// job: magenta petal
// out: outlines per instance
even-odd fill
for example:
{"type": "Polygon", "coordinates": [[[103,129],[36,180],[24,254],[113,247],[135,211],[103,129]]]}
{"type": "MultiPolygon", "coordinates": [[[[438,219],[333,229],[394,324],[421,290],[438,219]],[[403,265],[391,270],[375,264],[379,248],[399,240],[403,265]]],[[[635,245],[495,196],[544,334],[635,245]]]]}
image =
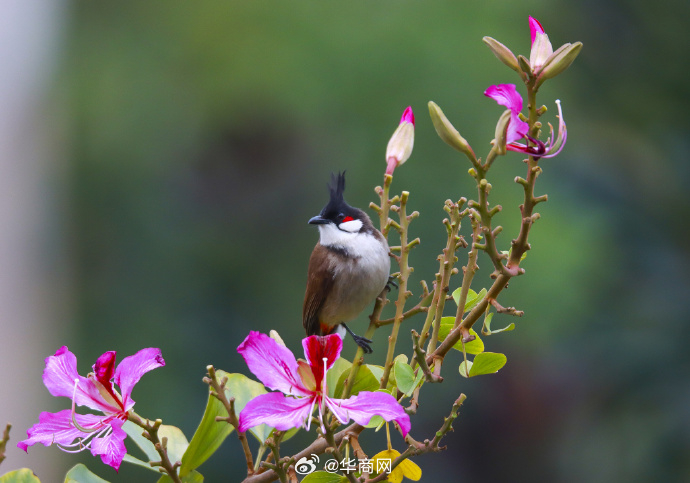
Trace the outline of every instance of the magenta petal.
{"type": "Polygon", "coordinates": [[[244,432],[251,428],[262,424],[266,424],[279,430],[286,430],[303,426],[312,411],[312,403],[315,396],[295,398],[287,397],[280,393],[274,392],[258,396],[248,402],[241,412],[239,418],[239,431],[244,432]]]}
{"type": "Polygon", "coordinates": [[[286,394],[309,395],[309,391],[305,389],[298,375],[298,364],[292,352],[284,346],[279,344],[267,335],[255,331],[251,331],[240,345],[237,350],[242,355],[250,370],[264,385],[272,389],[281,391],[286,394]]]}
{"type": "Polygon", "coordinates": [[[324,372],[324,364],[323,359],[327,358],[327,368],[330,369],[339,357],[342,350],[342,340],[340,336],[336,334],[324,336],[310,336],[302,340],[305,356],[310,365],[315,378],[317,388],[320,388],[324,372]]]}
{"type": "Polygon", "coordinates": [[[130,397],[133,388],[144,374],[156,368],[164,366],[165,362],[162,357],[160,349],[156,348],[147,348],[141,350],[135,354],[127,357],[122,360],[115,371],[114,378],[115,382],[120,389],[125,410],[129,410],[134,404],[130,397]]]}
{"type": "Polygon", "coordinates": [[[102,385],[108,388],[112,386],[112,381],[114,370],[114,364],[116,356],[116,351],[108,351],[99,357],[93,367],[96,378],[102,385]]]}
{"type": "Polygon", "coordinates": [[[338,399],[326,398],[326,403],[335,416],[341,423],[345,423],[351,419],[363,426],[369,423],[371,418],[375,415],[381,416],[384,420],[389,421],[393,420],[397,422],[401,429],[403,436],[407,435],[411,427],[410,418],[394,397],[389,394],[382,392],[370,392],[364,391],[346,400],[338,399]]]}
{"type": "Polygon", "coordinates": [[[516,112],[512,110],[511,115],[511,119],[508,125],[506,136],[506,142],[511,143],[518,140],[523,138],[528,132],[529,128],[529,124],[526,122],[521,120],[516,112]]]}
{"type": "MultiPolygon", "coordinates": [[[[31,427],[27,432],[27,439],[17,443],[17,447],[27,452],[28,447],[38,443],[48,446],[54,443],[62,445],[68,445],[78,438],[86,438],[91,433],[85,433],[74,427],[72,420],[72,414],[70,408],[56,413],[42,412],[39,416],[39,422],[31,427]]],[[[84,415],[80,415],[76,414],[75,417],[80,426],[87,428],[97,427],[103,427],[101,420],[105,418],[90,414],[84,415]]]]}
{"type": "Polygon", "coordinates": [[[72,398],[74,394],[76,404],[109,413],[115,412],[119,410],[106,402],[92,381],[78,374],[76,356],[64,345],[52,356],[46,357],[43,378],[44,383],[51,395],[72,398]],[[76,393],[74,391],[75,378],[78,382],[76,393]]]}
{"type": "Polygon", "coordinates": [[[405,122],[412,124],[414,127],[415,121],[415,120],[413,112],[411,106],[408,106],[403,113],[403,114],[400,121],[401,124],[405,122]]]}
{"type": "Polygon", "coordinates": [[[521,112],[523,105],[523,100],[521,96],[517,91],[515,84],[502,84],[498,85],[492,85],[483,93],[488,97],[492,98],[494,100],[500,105],[502,105],[514,112],[521,112]]]}
{"type": "Polygon", "coordinates": [[[544,34],[545,32],[539,21],[530,16],[529,17],[529,24],[531,36],[531,44],[535,44],[534,43],[537,33],[544,34]]]}
{"type": "Polygon", "coordinates": [[[102,462],[112,467],[117,471],[118,470],[126,452],[124,441],[127,435],[122,428],[124,422],[118,419],[113,419],[110,423],[112,431],[108,436],[94,438],[91,443],[91,453],[95,456],[100,454],[102,462]]]}

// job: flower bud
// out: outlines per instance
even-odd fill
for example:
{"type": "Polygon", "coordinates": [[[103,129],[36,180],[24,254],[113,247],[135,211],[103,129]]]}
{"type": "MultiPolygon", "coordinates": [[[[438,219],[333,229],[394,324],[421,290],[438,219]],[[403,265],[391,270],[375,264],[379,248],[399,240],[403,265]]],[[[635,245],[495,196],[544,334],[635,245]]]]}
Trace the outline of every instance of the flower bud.
{"type": "Polygon", "coordinates": [[[534,73],[538,72],[548,59],[553,53],[553,49],[548,37],[541,25],[538,21],[530,16],[529,19],[529,23],[531,34],[531,41],[530,64],[534,73]]]}
{"type": "Polygon", "coordinates": [[[386,174],[391,175],[396,167],[402,165],[410,156],[413,149],[414,141],[414,115],[411,107],[409,105],[403,113],[398,127],[393,134],[388,144],[386,152],[387,167],[386,174]]]}
{"type": "Polygon", "coordinates": [[[508,108],[501,116],[496,126],[494,143],[494,147],[496,148],[499,155],[506,155],[507,133],[509,125],[511,121],[512,111],[508,108]]]}
{"type": "Polygon", "coordinates": [[[569,67],[578,55],[583,45],[580,41],[573,44],[566,44],[565,48],[559,49],[547,62],[542,70],[541,77],[545,79],[553,78],[554,77],[561,73],[569,67]]]}
{"type": "Polygon", "coordinates": [[[428,104],[431,119],[437,133],[442,140],[455,149],[465,154],[475,160],[475,155],[469,144],[454,127],[446,117],[439,106],[431,100],[428,104]]]}
{"type": "Polygon", "coordinates": [[[496,40],[487,36],[482,39],[492,51],[497,58],[506,65],[517,72],[519,72],[519,68],[517,59],[515,55],[504,45],[496,40]]]}

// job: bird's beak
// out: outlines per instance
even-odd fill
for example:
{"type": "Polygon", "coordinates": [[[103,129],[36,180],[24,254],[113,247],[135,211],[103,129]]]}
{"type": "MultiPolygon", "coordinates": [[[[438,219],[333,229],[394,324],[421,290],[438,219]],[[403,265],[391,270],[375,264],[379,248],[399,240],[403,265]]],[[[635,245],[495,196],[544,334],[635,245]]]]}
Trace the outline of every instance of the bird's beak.
{"type": "Polygon", "coordinates": [[[307,222],[310,224],[318,225],[330,223],[328,222],[330,221],[324,218],[320,216],[322,215],[318,215],[313,217],[307,222]]]}

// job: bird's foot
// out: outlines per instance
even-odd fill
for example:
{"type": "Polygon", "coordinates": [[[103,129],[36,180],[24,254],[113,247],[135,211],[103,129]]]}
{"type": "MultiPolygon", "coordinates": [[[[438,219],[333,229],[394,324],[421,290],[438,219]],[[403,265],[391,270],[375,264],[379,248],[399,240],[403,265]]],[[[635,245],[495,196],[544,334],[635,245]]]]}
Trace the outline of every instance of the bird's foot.
{"type": "Polygon", "coordinates": [[[392,287],[394,287],[398,290],[398,286],[395,282],[395,277],[391,276],[390,275],[386,284],[386,288],[387,288],[389,292],[392,291],[392,287]]]}
{"type": "Polygon", "coordinates": [[[369,354],[373,352],[373,350],[369,344],[372,342],[371,340],[361,336],[356,335],[345,323],[341,324],[352,337],[356,344],[363,349],[364,353],[369,354]]]}
{"type": "Polygon", "coordinates": [[[369,345],[372,341],[364,337],[353,334],[353,338],[356,344],[363,349],[364,353],[369,354],[373,352],[373,350],[370,345],[369,345]]]}

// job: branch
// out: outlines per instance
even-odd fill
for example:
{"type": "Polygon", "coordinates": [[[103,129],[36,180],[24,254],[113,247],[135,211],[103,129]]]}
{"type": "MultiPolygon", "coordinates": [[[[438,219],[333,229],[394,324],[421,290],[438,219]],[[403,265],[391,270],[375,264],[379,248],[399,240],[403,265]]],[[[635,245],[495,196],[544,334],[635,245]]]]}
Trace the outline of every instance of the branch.
{"type": "Polygon", "coordinates": [[[174,483],[181,483],[181,480],[176,469],[180,466],[181,462],[177,461],[173,464],[170,460],[167,453],[167,436],[159,440],[158,433],[159,429],[162,424],[162,419],[156,419],[153,423],[147,419],[145,423],[141,417],[130,411],[128,414],[128,420],[144,429],[142,435],[152,443],[160,456],[161,460],[157,462],[148,462],[153,467],[159,467],[159,471],[167,473],[174,483]]]}
{"type": "Polygon", "coordinates": [[[9,441],[10,437],[10,432],[12,425],[8,422],[3,432],[2,438],[0,441],[0,464],[5,460],[6,456],[5,457],[6,446],[9,441]]]}
{"type": "Polygon", "coordinates": [[[227,382],[227,377],[224,377],[220,383],[218,382],[215,369],[211,364],[207,368],[208,376],[202,380],[211,387],[211,395],[220,401],[223,405],[228,413],[228,417],[223,417],[217,416],[215,421],[224,421],[235,428],[244,452],[247,466],[247,474],[250,475],[254,473],[254,467],[253,458],[250,450],[245,432],[239,431],[239,422],[234,407],[235,398],[227,399],[225,392],[225,385],[227,382]]]}

